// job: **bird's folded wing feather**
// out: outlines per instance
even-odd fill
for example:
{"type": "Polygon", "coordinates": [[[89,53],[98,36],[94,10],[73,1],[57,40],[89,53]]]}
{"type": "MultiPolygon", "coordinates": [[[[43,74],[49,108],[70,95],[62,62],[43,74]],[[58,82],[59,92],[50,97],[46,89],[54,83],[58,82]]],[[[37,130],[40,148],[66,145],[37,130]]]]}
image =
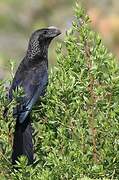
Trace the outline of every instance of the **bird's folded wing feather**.
{"type": "MultiPolygon", "coordinates": [[[[25,76],[24,77],[16,87],[14,87],[14,89],[19,86],[23,87],[25,95],[21,98],[21,102],[15,110],[15,115],[21,124],[22,123],[23,123],[30,111],[31,111],[32,107],[36,102],[39,96],[43,96],[48,82],[48,79],[47,68],[43,68],[43,66],[40,71],[38,68],[38,67],[34,68],[33,68],[26,72],[25,76]]],[[[14,84],[16,84],[15,82],[14,84]]]]}

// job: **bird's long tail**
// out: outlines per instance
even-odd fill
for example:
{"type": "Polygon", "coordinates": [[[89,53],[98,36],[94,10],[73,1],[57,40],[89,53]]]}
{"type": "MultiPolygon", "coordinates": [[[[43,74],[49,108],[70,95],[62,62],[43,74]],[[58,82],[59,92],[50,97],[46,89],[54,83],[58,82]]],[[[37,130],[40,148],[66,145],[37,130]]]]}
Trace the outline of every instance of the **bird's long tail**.
{"type": "Polygon", "coordinates": [[[13,147],[12,160],[12,164],[16,164],[16,159],[17,161],[19,156],[20,157],[22,155],[27,156],[28,160],[28,164],[32,164],[33,162],[33,150],[32,133],[32,128],[30,119],[30,115],[29,114],[23,123],[19,123],[19,121],[17,120],[15,128],[14,136],[13,147]]]}

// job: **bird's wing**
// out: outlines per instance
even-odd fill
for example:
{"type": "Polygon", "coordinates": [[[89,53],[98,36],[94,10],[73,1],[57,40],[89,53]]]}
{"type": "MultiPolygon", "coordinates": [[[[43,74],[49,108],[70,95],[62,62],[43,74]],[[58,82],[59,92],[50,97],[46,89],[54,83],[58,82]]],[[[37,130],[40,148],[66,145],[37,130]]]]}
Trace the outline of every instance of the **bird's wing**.
{"type": "Polygon", "coordinates": [[[13,95],[13,91],[14,91],[18,88],[16,87],[20,87],[22,83],[23,79],[24,80],[26,76],[26,69],[27,69],[25,65],[24,64],[24,63],[25,57],[21,62],[16,72],[14,77],[10,88],[9,91],[8,97],[11,102],[14,96],[13,95]]]}
{"type": "Polygon", "coordinates": [[[24,81],[25,84],[24,85],[26,93],[26,98],[25,107],[26,111],[21,113],[20,112],[19,120],[21,124],[24,121],[31,110],[33,105],[35,104],[39,96],[43,96],[48,82],[48,77],[46,69],[45,71],[41,70],[43,71],[38,72],[40,71],[33,73],[35,74],[32,74],[30,73],[29,77],[25,78],[28,80],[24,81]]]}
{"type": "Polygon", "coordinates": [[[45,67],[32,67],[34,68],[30,68],[29,71],[26,71],[26,74],[20,83],[19,83],[21,87],[23,87],[25,95],[22,97],[20,103],[16,108],[14,112],[15,116],[20,121],[18,122],[23,123],[30,111],[31,111],[32,107],[36,102],[39,96],[43,96],[48,82],[48,77],[47,68],[45,67]]]}

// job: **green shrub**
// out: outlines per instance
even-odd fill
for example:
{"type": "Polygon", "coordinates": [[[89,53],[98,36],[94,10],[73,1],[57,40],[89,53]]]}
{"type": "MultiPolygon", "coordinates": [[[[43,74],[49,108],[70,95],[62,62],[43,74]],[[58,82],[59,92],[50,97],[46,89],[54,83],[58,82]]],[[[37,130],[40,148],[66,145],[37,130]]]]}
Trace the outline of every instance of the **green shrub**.
{"type": "MultiPolygon", "coordinates": [[[[0,124],[0,139],[1,151],[0,149],[1,163],[0,167],[1,173],[1,179],[42,179],[40,180],[79,179],[83,178],[88,180],[85,176],[96,179],[103,178],[119,179],[119,107],[119,71],[118,64],[113,56],[104,46],[98,34],[92,31],[90,27],[90,22],[84,11],[77,6],[75,14],[76,18],[72,25],[72,27],[66,34],[65,42],[57,47],[57,67],[54,68],[50,74],[49,84],[46,96],[42,99],[42,103],[34,108],[32,115],[33,119],[34,133],[35,155],[36,161],[33,166],[26,166],[27,160],[23,157],[20,158],[20,162],[18,164],[19,170],[12,170],[10,159],[12,147],[10,141],[11,135],[13,131],[13,122],[12,113],[9,114],[8,120],[5,121],[2,116],[3,110],[3,106],[6,102],[5,96],[4,83],[1,81],[0,114],[1,119],[0,124]]],[[[11,112],[13,104],[9,105],[11,112]]]]}

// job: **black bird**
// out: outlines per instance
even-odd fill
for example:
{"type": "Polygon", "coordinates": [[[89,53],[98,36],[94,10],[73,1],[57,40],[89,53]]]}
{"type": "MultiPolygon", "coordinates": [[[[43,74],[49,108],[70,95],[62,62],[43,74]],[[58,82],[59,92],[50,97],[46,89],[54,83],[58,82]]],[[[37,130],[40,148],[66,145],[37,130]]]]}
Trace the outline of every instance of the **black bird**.
{"type": "Polygon", "coordinates": [[[48,48],[50,43],[52,39],[60,34],[61,34],[60,30],[55,27],[49,27],[47,28],[39,29],[32,34],[29,42],[28,49],[25,56],[21,62],[19,66],[13,79],[13,81],[9,91],[9,98],[11,102],[13,98],[13,92],[21,87],[23,88],[24,94],[21,98],[20,96],[20,101],[14,111],[14,114],[16,118],[16,124],[15,128],[13,145],[12,160],[12,164],[15,164],[21,154],[27,156],[28,160],[28,164],[32,164],[34,159],[33,156],[33,151],[32,134],[32,130],[30,117],[30,113],[32,109],[32,107],[36,102],[40,96],[44,96],[45,92],[48,82],[48,48]]]}

